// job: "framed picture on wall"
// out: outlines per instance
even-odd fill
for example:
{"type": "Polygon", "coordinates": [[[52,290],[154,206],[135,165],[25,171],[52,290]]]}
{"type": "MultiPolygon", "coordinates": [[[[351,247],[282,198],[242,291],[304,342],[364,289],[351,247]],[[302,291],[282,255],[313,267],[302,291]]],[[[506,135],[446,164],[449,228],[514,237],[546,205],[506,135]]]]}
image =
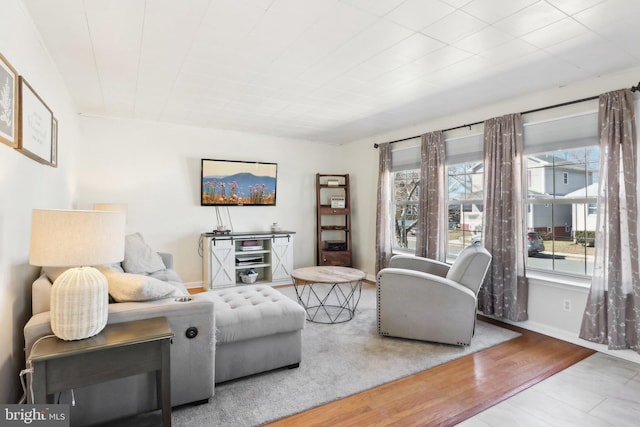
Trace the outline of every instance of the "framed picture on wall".
{"type": "Polygon", "coordinates": [[[58,122],[55,116],[52,120],[52,139],[51,150],[52,148],[51,155],[51,163],[50,163],[52,167],[57,167],[57,161],[58,153],[57,155],[58,147],[58,122]]]}
{"type": "Polygon", "coordinates": [[[16,71],[0,53],[0,142],[8,145],[14,148],[18,147],[18,129],[17,122],[18,100],[18,75],[16,71]]]}
{"type": "Polygon", "coordinates": [[[37,94],[24,78],[20,77],[20,116],[18,150],[27,156],[41,163],[49,165],[52,165],[53,144],[54,140],[53,135],[53,115],[51,111],[41,98],[37,94]]]}

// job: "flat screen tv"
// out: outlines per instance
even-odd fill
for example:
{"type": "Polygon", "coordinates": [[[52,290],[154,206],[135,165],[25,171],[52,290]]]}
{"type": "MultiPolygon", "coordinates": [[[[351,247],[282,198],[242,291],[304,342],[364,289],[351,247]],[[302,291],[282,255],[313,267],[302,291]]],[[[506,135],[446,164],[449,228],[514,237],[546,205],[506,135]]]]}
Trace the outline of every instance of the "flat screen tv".
{"type": "Polygon", "coordinates": [[[273,163],[207,159],[202,159],[201,168],[201,206],[274,206],[276,202],[277,164],[273,163]]]}

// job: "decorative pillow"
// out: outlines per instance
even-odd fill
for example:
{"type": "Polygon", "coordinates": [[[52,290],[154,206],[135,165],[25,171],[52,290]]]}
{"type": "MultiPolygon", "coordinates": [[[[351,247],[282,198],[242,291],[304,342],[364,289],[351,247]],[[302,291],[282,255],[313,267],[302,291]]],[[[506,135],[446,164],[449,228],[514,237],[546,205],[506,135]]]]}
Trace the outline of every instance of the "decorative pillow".
{"type": "Polygon", "coordinates": [[[157,271],[167,269],[159,254],[152,249],[143,239],[139,232],[125,236],[125,252],[124,259],[122,263],[125,272],[137,274],[149,274],[157,271]]]}
{"type": "Polygon", "coordinates": [[[152,277],[128,273],[120,273],[111,269],[102,267],[97,267],[107,278],[109,289],[109,293],[116,302],[147,301],[182,295],[183,294],[180,290],[169,283],[156,279],[152,277]]]}

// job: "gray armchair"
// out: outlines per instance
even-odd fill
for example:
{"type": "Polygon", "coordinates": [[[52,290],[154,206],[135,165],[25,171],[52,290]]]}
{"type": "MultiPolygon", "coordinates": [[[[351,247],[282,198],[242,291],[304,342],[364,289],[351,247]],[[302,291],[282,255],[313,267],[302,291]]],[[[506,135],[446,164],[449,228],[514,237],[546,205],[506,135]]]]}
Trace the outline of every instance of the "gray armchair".
{"type": "Polygon", "coordinates": [[[476,317],[477,295],[482,284],[492,258],[484,247],[472,245],[465,248],[458,256],[452,265],[420,257],[405,255],[396,255],[391,259],[389,267],[381,270],[377,275],[377,309],[378,333],[382,335],[459,345],[469,345],[474,331],[476,317]]]}

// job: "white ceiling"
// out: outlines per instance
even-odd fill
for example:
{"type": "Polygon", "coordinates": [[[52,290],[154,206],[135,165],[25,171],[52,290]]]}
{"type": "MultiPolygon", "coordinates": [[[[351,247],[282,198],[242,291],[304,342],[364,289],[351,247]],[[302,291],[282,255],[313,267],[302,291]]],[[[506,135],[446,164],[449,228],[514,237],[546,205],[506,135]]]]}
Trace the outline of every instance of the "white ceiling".
{"type": "Polygon", "coordinates": [[[482,105],[640,65],[640,0],[72,0],[23,0],[64,78],[79,114],[132,118],[234,130],[333,143],[343,143],[387,132],[482,105]]]}

